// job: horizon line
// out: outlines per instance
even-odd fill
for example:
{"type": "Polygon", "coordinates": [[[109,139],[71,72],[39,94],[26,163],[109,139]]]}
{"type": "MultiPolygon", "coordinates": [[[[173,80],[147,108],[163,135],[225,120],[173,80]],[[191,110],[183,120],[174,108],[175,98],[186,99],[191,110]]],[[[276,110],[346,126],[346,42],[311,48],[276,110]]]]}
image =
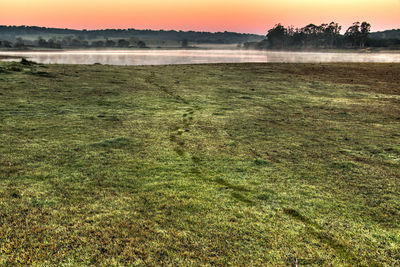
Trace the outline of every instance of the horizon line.
{"type": "MultiPolygon", "coordinates": [[[[244,32],[230,31],[224,30],[226,31],[214,31],[192,30],[188,30],[166,29],[153,29],[149,28],[145,29],[131,28],[98,28],[96,29],[78,28],[58,27],[54,26],[48,27],[50,26],[25,25],[26,24],[14,25],[7,25],[5,24],[1,25],[0,23],[0,28],[1,26],[12,27],[35,27],[39,28],[56,29],[68,30],[79,31],[93,31],[116,30],[126,30],[149,31],[162,31],[189,32],[212,33],[212,34],[221,33],[234,33],[238,34],[251,35],[264,36],[268,33],[263,34],[255,33],[244,32]]],[[[400,28],[387,28],[387,29],[375,31],[370,33],[387,31],[394,30],[400,30],[400,28]]],[[[285,27],[290,27],[294,25],[290,25],[286,26],[280,23],[276,23],[275,26],[279,24],[280,24],[285,27]]],[[[315,24],[313,23],[308,23],[307,25],[311,24],[315,24]]]]}
{"type": "Polygon", "coordinates": [[[102,28],[94,29],[80,28],[82,29],[77,28],[59,27],[47,26],[27,25],[23,24],[17,25],[12,25],[0,24],[0,28],[1,26],[12,27],[36,27],[40,28],[57,29],[67,30],[82,31],[91,31],[112,30],[128,30],[149,31],[166,31],[187,32],[193,32],[214,33],[235,33],[239,34],[254,35],[263,36],[266,34],[251,33],[247,32],[227,31],[228,30],[222,31],[212,31],[192,30],[188,30],[166,29],[154,29],[146,28],[148,29],[128,28],[102,28]]]}

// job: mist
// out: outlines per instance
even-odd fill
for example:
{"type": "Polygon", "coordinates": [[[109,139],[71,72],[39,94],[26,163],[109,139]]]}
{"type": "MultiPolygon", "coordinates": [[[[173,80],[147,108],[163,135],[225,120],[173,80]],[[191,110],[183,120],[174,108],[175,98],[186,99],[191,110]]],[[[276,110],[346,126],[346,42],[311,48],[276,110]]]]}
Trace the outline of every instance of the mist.
{"type": "Polygon", "coordinates": [[[299,52],[277,51],[232,50],[134,50],[84,51],[78,51],[47,52],[0,52],[0,55],[4,55],[28,58],[28,59],[39,63],[50,64],[92,64],[96,63],[112,65],[160,65],[183,64],[231,63],[326,63],[332,63],[334,62],[343,63],[347,62],[392,63],[400,62],[400,53],[392,53],[388,52],[376,53],[338,53],[316,52],[299,52]]]}

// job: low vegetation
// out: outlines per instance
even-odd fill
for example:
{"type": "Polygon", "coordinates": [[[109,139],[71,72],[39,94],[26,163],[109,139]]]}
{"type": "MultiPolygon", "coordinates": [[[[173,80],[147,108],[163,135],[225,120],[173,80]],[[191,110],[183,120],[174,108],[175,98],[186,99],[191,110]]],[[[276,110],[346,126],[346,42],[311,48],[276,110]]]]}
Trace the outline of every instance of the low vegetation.
{"type": "Polygon", "coordinates": [[[123,67],[96,65],[48,65],[2,62],[0,66],[0,265],[36,264],[91,265],[290,265],[397,265],[400,260],[400,114],[400,64],[232,64],[123,67]]]}

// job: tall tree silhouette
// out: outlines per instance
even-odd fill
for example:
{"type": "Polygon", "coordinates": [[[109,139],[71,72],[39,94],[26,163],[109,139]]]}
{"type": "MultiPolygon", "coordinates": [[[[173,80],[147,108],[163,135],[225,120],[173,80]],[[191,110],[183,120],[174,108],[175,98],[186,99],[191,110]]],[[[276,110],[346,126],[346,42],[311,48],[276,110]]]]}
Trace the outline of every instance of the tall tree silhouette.
{"type": "Polygon", "coordinates": [[[371,26],[370,24],[366,22],[362,22],[360,29],[361,34],[360,37],[360,47],[364,47],[367,40],[368,36],[370,32],[371,26]]]}
{"type": "Polygon", "coordinates": [[[285,42],[287,31],[285,27],[280,24],[278,24],[273,28],[268,31],[267,38],[272,48],[280,48],[280,49],[285,47],[285,42]]]}
{"type": "Polygon", "coordinates": [[[345,37],[351,42],[351,46],[354,47],[359,45],[360,43],[361,32],[360,29],[360,22],[354,22],[353,25],[348,28],[345,33],[345,37]]]}

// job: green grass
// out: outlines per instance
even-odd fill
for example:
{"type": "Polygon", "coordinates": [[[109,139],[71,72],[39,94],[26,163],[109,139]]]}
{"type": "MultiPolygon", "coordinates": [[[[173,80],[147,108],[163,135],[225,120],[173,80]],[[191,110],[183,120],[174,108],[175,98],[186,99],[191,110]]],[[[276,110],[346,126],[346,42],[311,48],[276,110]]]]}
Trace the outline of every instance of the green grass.
{"type": "Polygon", "coordinates": [[[37,265],[158,265],[163,264],[186,265],[289,265],[297,261],[301,265],[397,265],[400,260],[400,119],[399,64],[239,64],[124,67],[93,65],[26,65],[2,62],[0,66],[0,265],[32,264],[37,265]]]}

